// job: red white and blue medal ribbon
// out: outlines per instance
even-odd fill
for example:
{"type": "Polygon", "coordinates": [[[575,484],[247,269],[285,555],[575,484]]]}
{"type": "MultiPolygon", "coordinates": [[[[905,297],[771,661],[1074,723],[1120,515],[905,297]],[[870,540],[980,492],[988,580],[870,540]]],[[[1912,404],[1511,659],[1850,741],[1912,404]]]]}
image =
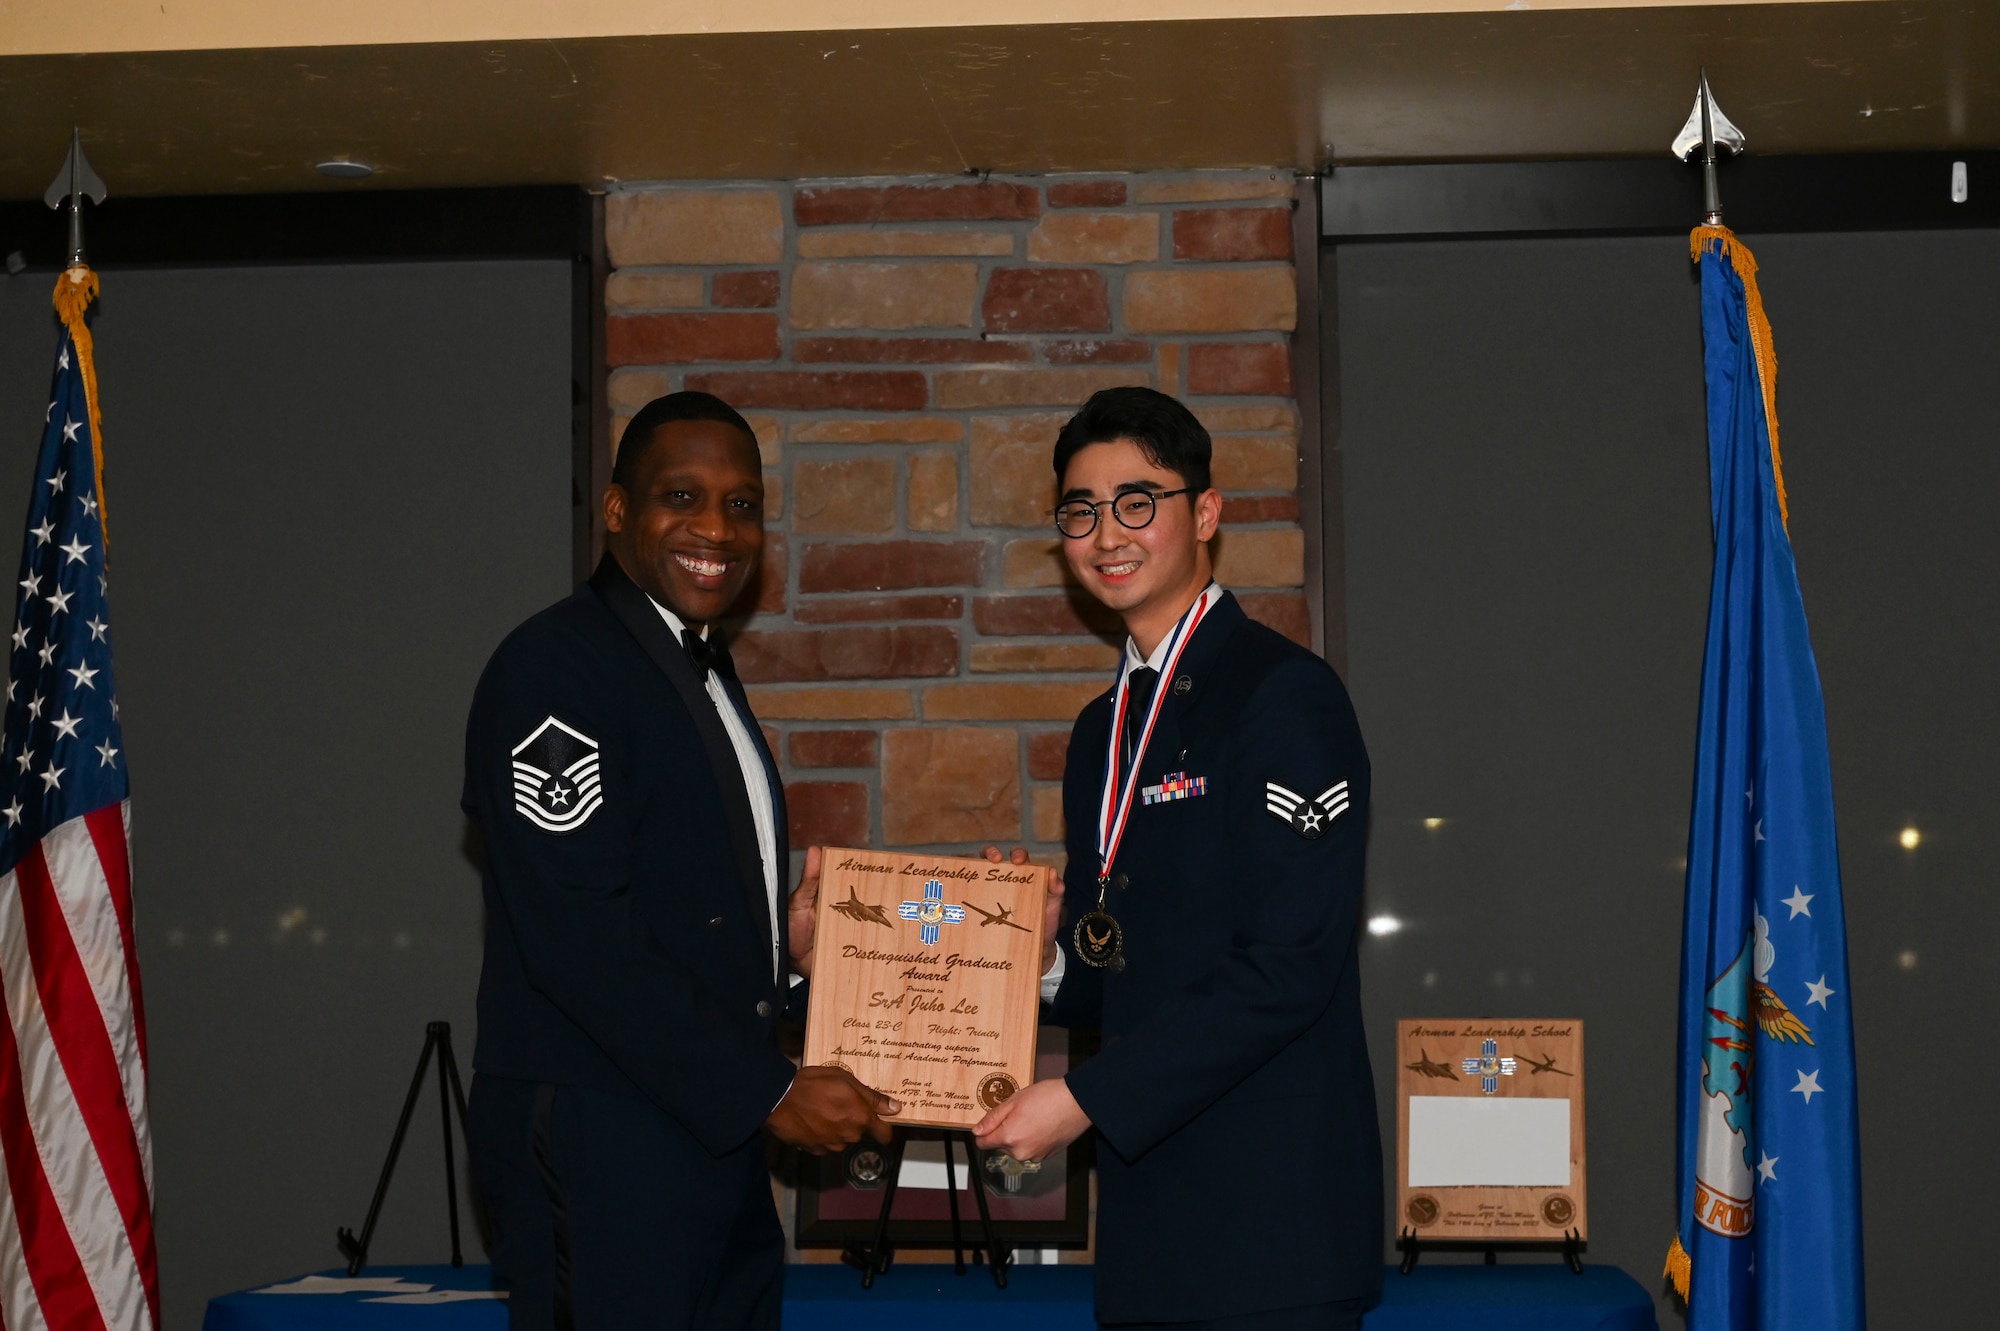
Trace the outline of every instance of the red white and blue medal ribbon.
{"type": "Polygon", "coordinates": [[[1121,971],[1125,965],[1122,949],[1122,928],[1106,907],[1112,869],[1132,811],[1140,767],[1182,653],[1210,607],[1222,593],[1212,582],[1182,616],[1167,639],[1163,661],[1127,771],[1121,771],[1122,743],[1129,700],[1130,653],[1121,662],[1108,741],[1098,830],[1099,896],[1095,908],[1078,918],[1073,934],[1073,944],[1077,957],[1092,967],[1121,971]]]}
{"type": "Polygon", "coordinates": [[[1121,661],[1108,743],[1098,831],[1099,879],[1101,889],[1107,883],[1135,801],[1141,762],[1160,714],[1179,659],[1203,617],[1223,593],[1219,586],[1212,582],[1174,627],[1131,760],[1130,770],[1121,772],[1121,744],[1127,707],[1131,665],[1129,655],[1121,661]]]}

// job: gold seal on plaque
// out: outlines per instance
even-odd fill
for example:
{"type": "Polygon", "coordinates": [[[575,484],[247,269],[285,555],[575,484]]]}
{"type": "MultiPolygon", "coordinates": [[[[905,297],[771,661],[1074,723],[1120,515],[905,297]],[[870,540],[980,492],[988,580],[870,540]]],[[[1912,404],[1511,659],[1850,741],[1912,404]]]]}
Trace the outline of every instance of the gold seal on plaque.
{"type": "Polygon", "coordinates": [[[1566,1228],[1575,1218],[1575,1204],[1571,1198],[1562,1194],[1554,1194],[1545,1199],[1541,1207],[1541,1216],[1548,1225],[1558,1228],[1566,1228]]]}
{"type": "Polygon", "coordinates": [[[995,1073],[984,1078],[978,1088],[978,1096],[980,1103],[990,1110],[996,1108],[1015,1094],[1018,1088],[1017,1084],[1011,1076],[1003,1073],[995,1073]]]}
{"type": "Polygon", "coordinates": [[[1439,1217],[1440,1209],[1436,1199],[1427,1195],[1419,1195],[1411,1198],[1405,1209],[1406,1217],[1414,1227],[1421,1228],[1434,1224],[1439,1217]]]}

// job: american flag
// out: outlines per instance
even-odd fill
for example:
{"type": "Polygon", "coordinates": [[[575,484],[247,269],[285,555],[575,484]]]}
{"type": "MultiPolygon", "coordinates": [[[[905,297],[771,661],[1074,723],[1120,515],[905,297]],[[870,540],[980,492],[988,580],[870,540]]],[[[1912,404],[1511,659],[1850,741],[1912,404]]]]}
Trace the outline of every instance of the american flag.
{"type": "Polygon", "coordinates": [[[59,277],[57,306],[65,317],[28,515],[12,631],[0,776],[0,1019],[0,1151],[5,1167],[0,1199],[0,1311],[5,1330],[157,1327],[159,1306],[143,1009],[134,936],[128,848],[128,775],[113,680],[106,591],[105,522],[91,398],[95,388],[83,311],[97,284],[86,269],[59,277]]]}

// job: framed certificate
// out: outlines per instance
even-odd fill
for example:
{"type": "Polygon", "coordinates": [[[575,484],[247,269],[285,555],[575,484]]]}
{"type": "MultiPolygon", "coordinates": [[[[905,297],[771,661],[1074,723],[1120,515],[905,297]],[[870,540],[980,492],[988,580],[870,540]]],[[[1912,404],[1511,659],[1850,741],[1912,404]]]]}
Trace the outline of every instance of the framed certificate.
{"type": "Polygon", "coordinates": [[[1034,1078],[1044,909],[1051,870],[1044,866],[828,847],[823,854],[804,1063],[845,1067],[861,1082],[897,1097],[904,1109],[893,1121],[912,1126],[968,1129],[1034,1078]]]}
{"type": "Polygon", "coordinates": [[[1398,1022],[1398,1229],[1423,1243],[1588,1240],[1582,1022],[1574,1020],[1420,1020],[1398,1022]]]}

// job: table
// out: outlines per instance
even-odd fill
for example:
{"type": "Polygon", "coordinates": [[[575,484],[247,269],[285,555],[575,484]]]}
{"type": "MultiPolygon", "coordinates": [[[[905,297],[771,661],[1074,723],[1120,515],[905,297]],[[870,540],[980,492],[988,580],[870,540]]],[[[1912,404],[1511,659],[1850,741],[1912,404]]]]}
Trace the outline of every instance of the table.
{"type": "MultiPolygon", "coordinates": [[[[401,1282],[402,1291],[392,1288],[334,1293],[263,1293],[270,1285],[212,1298],[203,1321],[203,1331],[352,1331],[359,1328],[404,1328],[408,1331],[507,1331],[507,1304],[492,1291],[489,1266],[469,1264],[457,1270],[449,1266],[368,1266],[365,1276],[380,1283],[401,1282]],[[417,1286],[430,1286],[428,1293],[413,1292],[417,1286]],[[400,1302],[382,1303],[383,1298],[396,1298],[400,1302]]],[[[345,1280],[345,1268],[335,1268],[280,1284],[345,1280]]]]}
{"type": "Polygon", "coordinates": [[[1560,1261],[1495,1265],[1445,1265],[1428,1258],[1406,1277],[1392,1266],[1385,1273],[1382,1303],[1363,1317],[1364,1331],[1434,1331],[1472,1327],[1488,1331],[1658,1331],[1652,1297],[1638,1281],[1618,1267],[1586,1264],[1582,1274],[1572,1274],[1560,1261]]]}
{"type": "MultiPolygon", "coordinates": [[[[1011,1272],[1007,1291],[998,1291],[983,1266],[957,1278],[949,1266],[900,1264],[864,1292],[855,1270],[837,1265],[794,1265],[788,1272],[784,1331],[932,1331],[945,1324],[957,1331],[1095,1331],[1089,1266],[1017,1267],[1011,1272]]],[[[1651,1298],[1637,1280],[1615,1267],[1589,1265],[1579,1277],[1558,1264],[1446,1265],[1429,1262],[1406,1277],[1387,1269],[1382,1303],[1364,1316],[1364,1331],[1449,1331],[1472,1326],[1490,1331],[1657,1331],[1651,1298]]],[[[432,1286],[428,1294],[382,1289],[328,1293],[233,1293],[211,1301],[203,1331],[506,1331],[506,1303],[493,1296],[486,1266],[375,1266],[367,1274],[380,1280],[432,1286]]],[[[335,1280],[345,1274],[335,1269],[301,1280],[335,1280]]]]}
{"type": "Polygon", "coordinates": [[[792,1266],[787,1273],[784,1331],[1018,1331],[1098,1331],[1093,1310],[1093,1269],[1084,1265],[1028,1266],[1010,1268],[1008,1289],[997,1290],[987,1267],[969,1268],[964,1278],[954,1275],[951,1265],[899,1264],[878,1278],[873,1290],[862,1290],[858,1271],[841,1265],[792,1266]]]}

